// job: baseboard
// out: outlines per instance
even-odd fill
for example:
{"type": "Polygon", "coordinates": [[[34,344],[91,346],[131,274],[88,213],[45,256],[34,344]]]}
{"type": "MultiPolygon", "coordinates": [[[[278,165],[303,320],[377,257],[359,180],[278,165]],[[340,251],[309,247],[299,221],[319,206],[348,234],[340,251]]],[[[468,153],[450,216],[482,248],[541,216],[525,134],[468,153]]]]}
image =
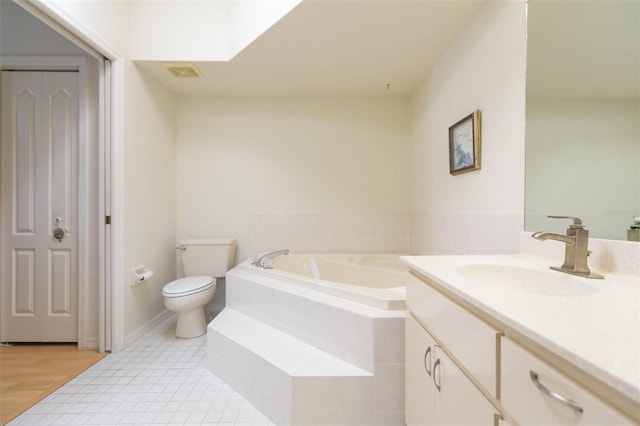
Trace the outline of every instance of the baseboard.
{"type": "Polygon", "coordinates": [[[124,348],[128,347],[132,343],[141,337],[155,327],[172,316],[174,313],[165,309],[160,313],[148,321],[143,324],[135,330],[125,336],[125,344],[124,348]]]}

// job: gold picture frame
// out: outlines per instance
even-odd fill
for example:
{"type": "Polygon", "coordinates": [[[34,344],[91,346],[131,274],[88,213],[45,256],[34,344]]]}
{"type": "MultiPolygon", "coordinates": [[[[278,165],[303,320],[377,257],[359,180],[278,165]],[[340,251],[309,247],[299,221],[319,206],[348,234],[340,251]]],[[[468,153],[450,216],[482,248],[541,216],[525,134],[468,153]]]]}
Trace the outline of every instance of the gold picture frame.
{"type": "Polygon", "coordinates": [[[480,110],[476,110],[449,127],[449,154],[450,174],[455,175],[472,171],[481,169],[481,124],[480,120],[481,116],[480,110]]]}

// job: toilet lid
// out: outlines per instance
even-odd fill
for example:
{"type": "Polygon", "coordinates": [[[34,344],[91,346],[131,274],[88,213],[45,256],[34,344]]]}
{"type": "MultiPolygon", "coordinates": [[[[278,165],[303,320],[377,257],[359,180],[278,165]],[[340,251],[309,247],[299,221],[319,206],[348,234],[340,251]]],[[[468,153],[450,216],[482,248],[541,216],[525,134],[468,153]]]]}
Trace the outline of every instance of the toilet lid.
{"type": "Polygon", "coordinates": [[[212,287],[215,283],[215,279],[208,276],[195,276],[178,279],[167,284],[163,287],[163,296],[168,297],[177,297],[189,295],[204,291],[212,287]]]}

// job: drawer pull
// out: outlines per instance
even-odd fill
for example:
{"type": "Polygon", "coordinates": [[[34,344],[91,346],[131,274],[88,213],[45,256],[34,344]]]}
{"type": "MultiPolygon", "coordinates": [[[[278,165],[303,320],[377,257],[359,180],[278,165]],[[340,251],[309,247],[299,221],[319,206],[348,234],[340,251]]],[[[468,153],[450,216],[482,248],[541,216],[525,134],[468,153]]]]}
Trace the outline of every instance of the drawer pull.
{"type": "Polygon", "coordinates": [[[424,367],[428,375],[431,377],[432,373],[428,366],[429,366],[430,362],[431,348],[432,347],[428,346],[425,352],[424,359],[424,367]],[[429,356],[429,362],[427,359],[429,356]]]}
{"type": "Polygon", "coordinates": [[[541,392],[549,397],[554,400],[571,408],[576,411],[581,413],[583,412],[583,408],[579,406],[576,402],[561,395],[549,389],[540,383],[537,373],[530,369],[530,376],[531,380],[534,384],[541,392]]]}
{"type": "Polygon", "coordinates": [[[437,382],[436,380],[436,371],[437,369],[440,365],[440,360],[438,357],[435,362],[433,368],[433,381],[435,386],[439,393],[441,388],[441,386],[439,382],[438,384],[439,380],[437,382]]]}

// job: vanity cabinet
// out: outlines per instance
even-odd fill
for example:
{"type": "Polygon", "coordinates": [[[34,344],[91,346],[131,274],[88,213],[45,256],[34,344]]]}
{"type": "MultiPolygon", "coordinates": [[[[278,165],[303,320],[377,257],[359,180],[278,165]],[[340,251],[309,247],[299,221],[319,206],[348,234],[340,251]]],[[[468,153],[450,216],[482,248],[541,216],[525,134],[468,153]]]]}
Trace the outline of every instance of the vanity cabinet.
{"type": "Polygon", "coordinates": [[[497,412],[493,406],[446,353],[433,337],[413,316],[409,315],[406,320],[406,384],[407,388],[406,399],[406,425],[411,426],[444,425],[494,425],[497,412]]]}
{"type": "Polygon", "coordinates": [[[636,329],[629,325],[637,316],[637,287],[611,277],[600,288],[571,276],[552,276],[546,264],[525,257],[508,255],[484,256],[424,256],[404,258],[412,270],[406,285],[406,301],[409,312],[406,322],[406,421],[408,426],[451,423],[507,426],[548,425],[640,425],[640,406],[638,399],[637,355],[640,351],[636,329]],[[556,285],[595,290],[587,297],[557,296],[556,285]],[[616,315],[594,315],[594,311],[604,302],[616,307],[616,315]],[[447,391],[454,386],[456,397],[450,402],[447,391]],[[444,367],[440,372],[433,366],[437,358],[444,367]],[[434,389],[434,376],[441,389],[434,389]],[[461,419],[454,416],[466,414],[470,416],[461,419]],[[488,408],[475,410],[476,405],[488,408]]]}
{"type": "Polygon", "coordinates": [[[409,309],[405,327],[406,381],[406,412],[405,417],[407,426],[446,425],[495,425],[500,413],[485,394],[496,398],[498,332],[418,278],[411,275],[407,284],[407,305],[409,309]]]}
{"type": "Polygon", "coordinates": [[[406,301],[408,308],[415,316],[453,356],[461,366],[468,371],[475,381],[481,385],[485,391],[497,399],[497,378],[498,346],[501,333],[490,326],[424,281],[414,276],[409,276],[406,285],[406,301]]]}
{"type": "Polygon", "coordinates": [[[625,425],[634,424],[581,386],[573,381],[545,362],[508,338],[502,338],[502,351],[501,373],[502,393],[501,402],[506,411],[520,426],[533,425],[625,425]]]}

